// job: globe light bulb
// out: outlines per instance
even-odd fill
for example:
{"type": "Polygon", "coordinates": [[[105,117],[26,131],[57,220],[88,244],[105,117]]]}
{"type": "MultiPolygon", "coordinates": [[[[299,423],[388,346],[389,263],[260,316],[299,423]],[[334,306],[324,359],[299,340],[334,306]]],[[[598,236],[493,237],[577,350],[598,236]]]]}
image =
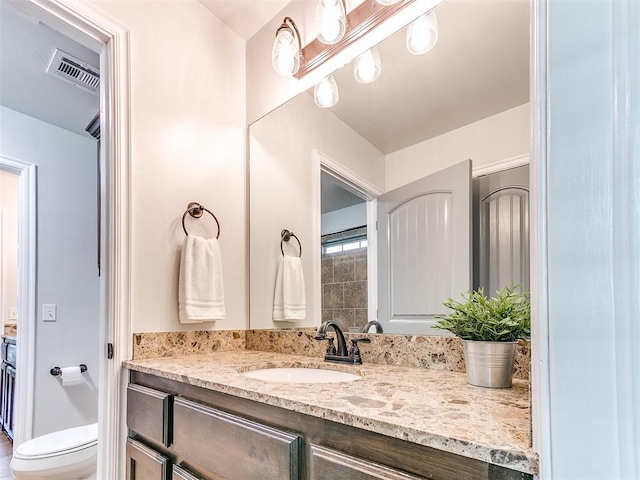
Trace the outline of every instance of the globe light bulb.
{"type": "Polygon", "coordinates": [[[437,42],[438,38],[438,24],[436,15],[433,11],[421,16],[408,26],[406,38],[406,45],[409,52],[416,55],[422,54],[427,52],[433,48],[437,42]]]}
{"type": "Polygon", "coordinates": [[[330,75],[319,82],[314,88],[314,100],[317,106],[324,108],[328,108],[334,106],[338,101],[339,96],[338,94],[337,85],[332,75],[330,75]]]}
{"type": "Polygon", "coordinates": [[[354,75],[356,80],[361,83],[368,83],[372,82],[378,78],[381,72],[379,51],[374,47],[356,58],[354,65],[354,75]]]}
{"type": "Polygon", "coordinates": [[[275,39],[272,51],[272,66],[277,73],[284,76],[290,76],[294,74],[298,71],[300,63],[297,40],[289,27],[279,29],[275,39]]]}
{"type": "Polygon", "coordinates": [[[336,43],[342,39],[346,31],[346,15],[343,0],[320,0],[316,12],[316,28],[318,33],[317,37],[320,42],[327,44],[332,44],[336,43]]]}

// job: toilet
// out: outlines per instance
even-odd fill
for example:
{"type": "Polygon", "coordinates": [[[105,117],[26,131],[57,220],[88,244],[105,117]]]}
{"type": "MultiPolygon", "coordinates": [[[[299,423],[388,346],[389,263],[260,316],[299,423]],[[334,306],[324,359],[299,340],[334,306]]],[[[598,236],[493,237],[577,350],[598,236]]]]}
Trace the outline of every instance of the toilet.
{"type": "Polygon", "coordinates": [[[16,480],[33,480],[38,479],[61,480],[91,480],[96,479],[98,423],[82,426],[54,432],[30,440],[18,446],[14,453],[10,466],[12,473],[16,480]]]}

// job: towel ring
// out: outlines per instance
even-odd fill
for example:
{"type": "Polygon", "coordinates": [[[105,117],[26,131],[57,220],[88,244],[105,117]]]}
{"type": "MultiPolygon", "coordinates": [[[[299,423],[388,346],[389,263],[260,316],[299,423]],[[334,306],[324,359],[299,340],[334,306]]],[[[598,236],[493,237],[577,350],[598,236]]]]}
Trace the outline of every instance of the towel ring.
{"type": "Polygon", "coordinates": [[[189,235],[185,225],[185,219],[187,214],[191,215],[194,218],[200,218],[205,211],[211,215],[215,221],[217,226],[218,232],[215,238],[218,239],[220,235],[220,225],[215,215],[209,210],[202,205],[196,202],[190,202],[187,208],[182,217],[182,223],[183,229],[186,235],[189,235]]]}
{"type": "Polygon", "coordinates": [[[295,238],[299,246],[299,257],[301,257],[302,253],[302,248],[301,243],[298,237],[292,232],[284,228],[281,232],[281,242],[280,246],[282,254],[283,255],[284,255],[283,246],[283,242],[289,242],[291,238],[291,237],[295,238]]]}

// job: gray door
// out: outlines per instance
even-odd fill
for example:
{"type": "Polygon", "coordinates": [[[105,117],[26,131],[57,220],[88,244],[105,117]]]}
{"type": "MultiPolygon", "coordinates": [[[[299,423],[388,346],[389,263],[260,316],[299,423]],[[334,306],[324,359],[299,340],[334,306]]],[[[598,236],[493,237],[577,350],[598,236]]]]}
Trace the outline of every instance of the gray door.
{"type": "Polygon", "coordinates": [[[378,318],[386,333],[431,334],[442,334],[442,331],[433,329],[436,314],[448,313],[442,304],[449,297],[459,298],[461,293],[468,291],[471,287],[471,159],[389,192],[378,197],[378,318]]]}
{"type": "Polygon", "coordinates": [[[474,179],[473,184],[474,248],[474,289],[483,288],[486,295],[495,295],[496,291],[506,286],[520,286],[521,291],[529,291],[529,166],[527,165],[474,179]]]}

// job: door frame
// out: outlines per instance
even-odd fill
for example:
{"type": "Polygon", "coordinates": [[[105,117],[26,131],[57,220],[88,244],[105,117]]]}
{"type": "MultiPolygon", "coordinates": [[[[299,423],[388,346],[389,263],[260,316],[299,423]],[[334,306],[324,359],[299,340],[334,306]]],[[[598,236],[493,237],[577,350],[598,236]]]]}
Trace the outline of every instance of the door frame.
{"type": "Polygon", "coordinates": [[[21,374],[16,379],[16,392],[15,399],[16,411],[14,431],[14,444],[18,445],[32,437],[33,419],[35,364],[36,272],[36,179],[37,169],[35,165],[16,159],[0,155],[0,170],[16,175],[18,179],[18,243],[20,247],[18,253],[18,283],[17,287],[18,301],[18,334],[21,339],[17,344],[17,353],[16,364],[21,366],[21,374]]]}
{"type": "Polygon", "coordinates": [[[314,149],[312,153],[313,169],[313,177],[312,181],[314,191],[312,213],[314,220],[312,231],[313,241],[312,247],[314,279],[319,288],[315,288],[313,292],[315,303],[317,307],[315,314],[321,324],[322,314],[321,289],[321,255],[322,251],[321,240],[321,172],[328,174],[335,180],[344,185],[352,193],[366,201],[367,215],[367,286],[368,294],[367,315],[368,321],[377,320],[377,237],[376,232],[377,210],[377,197],[385,192],[318,149],[314,149]]]}
{"type": "MultiPolygon", "coordinates": [[[[122,362],[130,357],[131,348],[130,303],[130,183],[129,176],[130,152],[130,50],[128,29],[89,3],[70,0],[28,0],[13,5],[27,15],[45,23],[56,30],[100,54],[101,83],[100,88],[101,135],[100,158],[103,175],[100,188],[102,209],[101,216],[103,273],[100,282],[100,344],[105,352],[100,356],[99,375],[98,421],[99,425],[97,478],[123,478],[126,434],[125,410],[127,374],[121,367],[122,362]],[[107,344],[113,345],[111,358],[107,359],[107,344]]],[[[32,438],[33,396],[33,381],[29,384],[28,379],[33,378],[34,360],[29,364],[21,364],[21,373],[16,380],[19,400],[31,391],[31,397],[23,403],[17,403],[16,422],[23,430],[19,434],[22,441],[32,438]]],[[[33,335],[26,322],[18,322],[18,335],[23,339],[18,344],[18,362],[28,354],[26,344],[33,335]]],[[[34,309],[33,322],[35,328],[35,275],[29,288],[30,308],[34,309]]],[[[35,239],[31,260],[35,263],[35,239]]],[[[35,219],[35,201],[33,205],[35,219]]]]}

